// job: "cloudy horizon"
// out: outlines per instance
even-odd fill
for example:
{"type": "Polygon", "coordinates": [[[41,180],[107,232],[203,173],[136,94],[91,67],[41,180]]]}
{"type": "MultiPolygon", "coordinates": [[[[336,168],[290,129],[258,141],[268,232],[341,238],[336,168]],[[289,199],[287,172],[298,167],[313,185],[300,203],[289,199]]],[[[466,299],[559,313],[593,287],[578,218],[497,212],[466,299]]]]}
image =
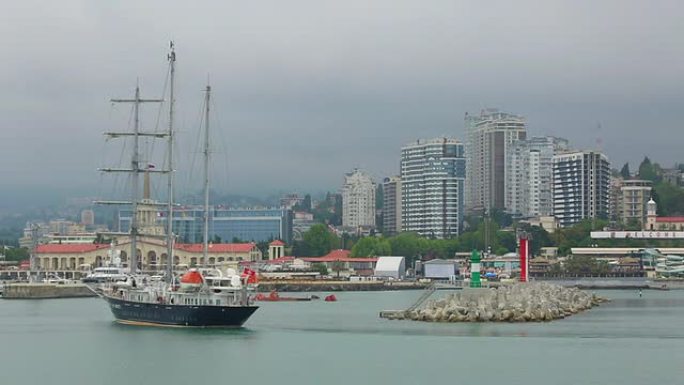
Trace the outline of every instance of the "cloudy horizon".
{"type": "MultiPolygon", "coordinates": [[[[645,155],[667,167],[684,160],[680,155],[684,56],[684,33],[679,17],[684,8],[679,2],[607,1],[494,2],[462,1],[317,1],[313,0],[275,1],[137,2],[133,1],[107,2],[66,0],[59,2],[22,1],[3,5],[0,22],[3,56],[0,74],[0,157],[4,189],[67,189],[97,195],[102,178],[95,168],[105,166],[103,131],[127,128],[128,108],[110,105],[109,98],[130,96],[138,80],[144,97],[158,97],[164,86],[168,40],[175,40],[178,57],[177,97],[179,145],[186,159],[179,169],[192,162],[192,150],[199,121],[202,91],[208,77],[212,83],[215,113],[212,122],[218,132],[216,188],[238,194],[267,195],[279,191],[322,191],[339,189],[344,173],[356,167],[365,168],[376,179],[398,173],[400,147],[419,138],[449,136],[464,140],[463,114],[491,107],[527,117],[529,136],[550,135],[565,137],[578,149],[603,149],[616,169],[629,161],[633,171],[645,155]]],[[[157,110],[146,106],[144,125],[152,126],[157,110]]]]}

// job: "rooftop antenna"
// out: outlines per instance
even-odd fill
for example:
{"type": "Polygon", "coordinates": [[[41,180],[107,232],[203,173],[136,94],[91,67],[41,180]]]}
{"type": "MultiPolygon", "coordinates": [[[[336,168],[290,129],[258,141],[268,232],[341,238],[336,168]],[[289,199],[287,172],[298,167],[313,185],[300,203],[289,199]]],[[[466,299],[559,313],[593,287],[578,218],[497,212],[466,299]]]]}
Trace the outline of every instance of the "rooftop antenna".
{"type": "Polygon", "coordinates": [[[602,147],[603,143],[602,132],[602,125],[599,121],[597,124],[597,132],[596,130],[597,136],[595,140],[596,142],[596,147],[597,151],[602,152],[603,152],[603,148],[602,147]]]}

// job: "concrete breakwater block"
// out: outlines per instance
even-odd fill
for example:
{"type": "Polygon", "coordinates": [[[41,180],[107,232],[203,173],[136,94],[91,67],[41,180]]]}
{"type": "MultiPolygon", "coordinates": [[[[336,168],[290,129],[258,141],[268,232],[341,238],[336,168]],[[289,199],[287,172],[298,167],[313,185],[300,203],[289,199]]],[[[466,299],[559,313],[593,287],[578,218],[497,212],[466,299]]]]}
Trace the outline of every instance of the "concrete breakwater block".
{"type": "Polygon", "coordinates": [[[512,285],[488,289],[468,289],[452,294],[440,299],[428,301],[424,307],[415,310],[399,311],[384,311],[379,314],[381,318],[397,320],[411,320],[431,322],[540,322],[561,319],[596,306],[608,299],[571,287],[566,287],[545,283],[520,283],[512,285]]]}
{"type": "Polygon", "coordinates": [[[42,299],[65,298],[90,297],[97,296],[94,292],[84,284],[64,284],[20,283],[14,283],[10,284],[6,284],[4,288],[3,299],[42,299]]]}

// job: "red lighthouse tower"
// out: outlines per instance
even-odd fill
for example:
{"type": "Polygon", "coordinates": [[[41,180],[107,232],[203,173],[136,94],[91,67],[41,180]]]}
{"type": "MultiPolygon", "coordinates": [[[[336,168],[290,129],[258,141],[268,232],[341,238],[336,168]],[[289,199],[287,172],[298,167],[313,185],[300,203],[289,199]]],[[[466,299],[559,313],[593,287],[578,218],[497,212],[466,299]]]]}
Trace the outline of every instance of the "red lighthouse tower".
{"type": "Polygon", "coordinates": [[[527,233],[523,232],[518,234],[518,239],[519,245],[518,249],[520,265],[520,282],[528,282],[529,272],[529,237],[527,233]]]}

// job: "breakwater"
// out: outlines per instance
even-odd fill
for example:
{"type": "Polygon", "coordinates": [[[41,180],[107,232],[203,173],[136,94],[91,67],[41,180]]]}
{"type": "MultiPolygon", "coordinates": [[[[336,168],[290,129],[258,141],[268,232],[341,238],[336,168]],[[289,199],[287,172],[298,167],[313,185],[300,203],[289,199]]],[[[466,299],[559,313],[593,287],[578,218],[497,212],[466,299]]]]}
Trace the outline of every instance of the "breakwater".
{"type": "Polygon", "coordinates": [[[379,317],[396,320],[411,320],[433,322],[534,322],[549,321],[566,317],[591,308],[607,300],[573,287],[566,287],[544,283],[526,283],[509,285],[486,289],[468,289],[448,295],[441,299],[428,301],[425,307],[412,310],[398,311],[382,311],[379,317]]]}
{"type": "Polygon", "coordinates": [[[84,284],[60,284],[38,283],[9,283],[4,285],[4,290],[2,298],[7,299],[43,299],[66,298],[92,297],[97,295],[91,289],[84,284]]]}

